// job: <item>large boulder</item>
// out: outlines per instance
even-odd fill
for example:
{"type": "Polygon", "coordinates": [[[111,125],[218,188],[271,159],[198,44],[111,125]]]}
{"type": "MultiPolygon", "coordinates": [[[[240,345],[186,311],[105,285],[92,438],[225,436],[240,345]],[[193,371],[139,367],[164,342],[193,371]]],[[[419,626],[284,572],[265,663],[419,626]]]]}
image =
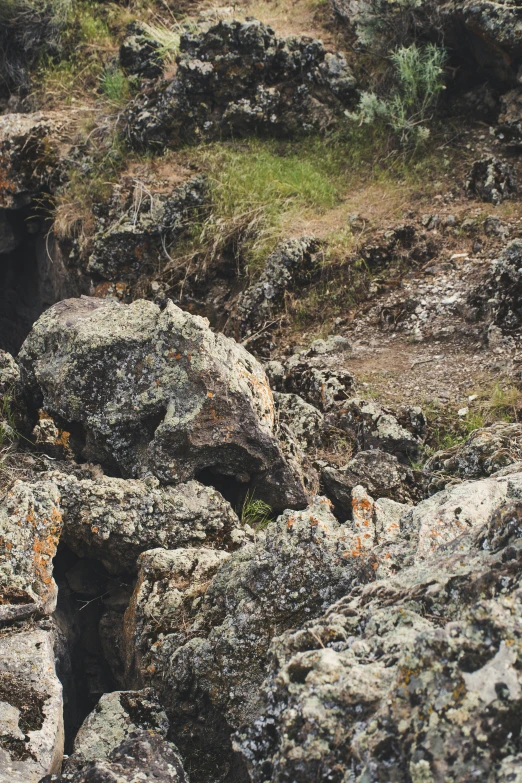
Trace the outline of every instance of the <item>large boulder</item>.
{"type": "Polygon", "coordinates": [[[520,774],[522,715],[522,620],[521,605],[522,553],[522,508],[519,502],[505,505],[487,521],[439,550],[433,561],[414,566],[391,578],[354,589],[319,618],[276,638],[271,648],[271,670],[264,686],[262,715],[236,735],[236,748],[242,752],[254,783],[307,783],[313,779],[342,783],[349,778],[370,783],[483,780],[505,783],[517,780],[520,774]]]}
{"type": "Polygon", "coordinates": [[[0,623],[26,617],[32,614],[51,614],[56,607],[57,587],[53,577],[53,562],[62,528],[62,518],[59,502],[60,496],[56,485],[49,481],[40,481],[30,485],[17,480],[0,503],[0,623]]]}
{"type": "Polygon", "coordinates": [[[58,303],[41,316],[24,344],[19,356],[23,388],[35,407],[42,406],[71,432],[70,444],[79,455],[118,470],[125,478],[154,474],[164,483],[177,483],[200,477],[207,483],[218,483],[229,498],[254,487],[258,496],[277,509],[306,505],[305,489],[286,464],[274,432],[275,422],[273,398],[262,367],[247,351],[232,340],[210,331],[207,320],[188,314],[169,302],[163,311],[152,303],[140,300],[130,305],[84,297],[58,303]]]}
{"type": "Polygon", "coordinates": [[[173,735],[183,754],[197,769],[197,779],[216,780],[234,760],[229,743],[230,730],[254,719],[259,713],[261,701],[260,686],[266,673],[269,646],[275,631],[296,626],[321,611],[352,586],[374,580],[376,562],[372,554],[362,546],[360,532],[341,526],[330,513],[328,500],[320,498],[302,512],[287,511],[251,544],[231,556],[224,553],[220,564],[215,551],[204,556],[205,550],[152,551],[141,556],[141,568],[137,586],[126,617],[126,639],[129,674],[136,684],[151,683],[157,689],[171,722],[173,735]],[[213,761],[206,767],[205,754],[213,761]]]}
{"type": "Polygon", "coordinates": [[[328,127],[345,107],[353,105],[356,96],[355,79],[342,54],[327,53],[321,42],[305,37],[277,38],[271,28],[255,20],[246,21],[226,20],[182,35],[176,77],[139,96],[127,111],[127,133],[135,145],[178,145],[182,142],[263,131],[272,134],[304,133],[328,127]]]}
{"type": "Polygon", "coordinates": [[[90,557],[101,561],[110,573],[135,573],[137,557],[144,551],[158,547],[169,549],[188,546],[213,545],[223,548],[237,548],[245,538],[245,533],[229,503],[214,489],[193,481],[175,486],[161,487],[157,479],[150,478],[146,481],[102,477],[97,479],[79,479],[73,475],[52,473],[53,479],[61,492],[61,508],[64,526],[63,541],[80,557],[90,557]]]}
{"type": "Polygon", "coordinates": [[[17,631],[0,636],[0,783],[38,783],[42,776],[60,771],[64,747],[62,687],[55,673],[55,668],[52,632],[36,628],[17,631]]]}

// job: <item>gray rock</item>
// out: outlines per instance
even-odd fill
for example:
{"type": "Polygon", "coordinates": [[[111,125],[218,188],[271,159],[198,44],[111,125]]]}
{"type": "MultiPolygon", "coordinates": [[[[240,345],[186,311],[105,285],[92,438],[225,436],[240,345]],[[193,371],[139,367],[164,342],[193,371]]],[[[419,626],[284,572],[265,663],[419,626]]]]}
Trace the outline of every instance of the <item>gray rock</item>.
{"type": "Polygon", "coordinates": [[[333,503],[335,512],[338,518],[350,519],[352,504],[352,491],[355,486],[362,485],[374,497],[384,498],[386,497],[401,503],[408,502],[419,497],[419,492],[413,471],[399,462],[397,458],[378,449],[358,452],[347,464],[339,468],[328,465],[324,466],[321,471],[321,480],[325,493],[333,503]]]}
{"type": "Polygon", "coordinates": [[[270,27],[252,19],[244,22],[233,20],[203,26],[197,31],[182,35],[176,77],[141,96],[127,110],[127,132],[134,145],[178,145],[182,142],[233,135],[237,136],[260,131],[274,135],[317,131],[332,125],[342,113],[344,107],[353,105],[356,97],[356,81],[344,57],[340,54],[328,55],[320,41],[304,37],[277,38],[270,27]]]}
{"type": "Polygon", "coordinates": [[[520,309],[522,301],[522,241],[517,239],[508,243],[498,258],[493,261],[482,282],[478,284],[470,294],[468,301],[475,311],[477,316],[483,318],[506,331],[520,328],[520,309]]]}
{"type": "Polygon", "coordinates": [[[19,382],[20,375],[17,363],[11,355],[5,351],[0,350],[0,395],[7,393],[19,382]]]}
{"type": "Polygon", "coordinates": [[[337,426],[350,434],[354,440],[358,450],[380,449],[394,455],[400,460],[404,462],[418,457],[422,448],[421,440],[399,424],[398,420],[390,411],[373,401],[353,397],[344,402],[334,410],[337,426]]]}
{"type": "MultiPolygon", "coordinates": [[[[306,511],[285,513],[251,544],[224,559],[214,577],[205,564],[199,565],[204,550],[180,550],[170,553],[157,550],[142,555],[137,587],[126,617],[126,638],[130,672],[134,672],[136,686],[151,682],[156,687],[170,719],[173,733],[183,754],[201,772],[205,754],[209,754],[216,767],[222,770],[234,761],[230,753],[229,732],[259,715],[261,695],[259,691],[268,663],[268,649],[275,629],[295,627],[327,606],[354,585],[374,580],[375,564],[372,555],[361,550],[358,533],[340,525],[330,513],[328,500],[319,497],[306,511]],[[199,560],[196,568],[184,564],[195,557],[199,560]],[[185,574],[195,571],[195,578],[187,579],[185,574]]],[[[218,779],[218,769],[209,767],[209,781],[218,779]]]]}
{"type": "Polygon", "coordinates": [[[456,479],[476,479],[488,476],[516,462],[522,458],[522,425],[517,423],[497,422],[488,427],[477,429],[471,433],[464,443],[458,444],[448,449],[437,452],[425,463],[424,471],[430,478],[429,490],[436,491],[456,479]]]}
{"type": "Polygon", "coordinates": [[[312,237],[303,237],[299,239],[291,239],[281,243],[266,261],[264,271],[259,280],[240,295],[237,306],[240,332],[243,336],[248,336],[270,323],[283,307],[286,292],[292,292],[295,288],[309,282],[317,274],[321,259],[320,252],[322,242],[312,237]]]}
{"type": "Polygon", "coordinates": [[[56,675],[55,670],[52,632],[35,629],[16,631],[0,636],[0,783],[37,783],[43,775],[60,771],[63,753],[62,687],[56,675]]]}
{"type": "Polygon", "coordinates": [[[247,351],[233,341],[211,331],[206,320],[182,311],[170,302],[163,311],[152,303],[139,300],[129,305],[84,297],[59,303],[45,312],[34,326],[19,355],[23,384],[27,396],[63,423],[77,434],[70,447],[87,459],[117,468],[126,478],[154,474],[165,483],[177,483],[204,476],[207,484],[221,479],[233,486],[256,488],[257,495],[275,508],[302,507],[306,502],[305,489],[286,464],[274,433],[275,417],[273,398],[261,366],[247,351]]]}
{"type": "Polygon", "coordinates": [[[38,613],[51,614],[56,607],[57,587],[53,578],[53,561],[62,529],[62,517],[59,505],[59,492],[57,486],[49,481],[39,481],[30,485],[17,480],[0,503],[0,540],[2,545],[0,551],[0,623],[38,613]]]}
{"type": "Polygon", "coordinates": [[[158,547],[168,549],[201,545],[236,549],[245,539],[245,534],[233,509],[215,489],[193,481],[173,487],[161,487],[155,478],[144,481],[104,477],[97,479],[79,479],[72,475],[52,473],[53,479],[60,490],[64,529],[63,540],[80,557],[88,556],[100,560],[110,573],[135,572],[137,558],[144,551],[158,547]]]}
{"type": "Polygon", "coordinates": [[[119,60],[121,65],[128,73],[149,79],[156,78],[163,74],[163,63],[160,43],[149,36],[139,22],[133,21],[127,26],[126,35],[119,49],[119,60]]]}
{"type": "Polygon", "coordinates": [[[504,781],[517,779],[522,708],[522,623],[521,608],[522,548],[522,508],[519,502],[504,505],[491,519],[439,550],[435,560],[406,569],[396,576],[351,591],[320,618],[274,639],[271,651],[271,671],[264,685],[262,715],[237,733],[235,746],[247,761],[253,783],[282,782],[307,783],[311,780],[345,781],[349,779],[371,783],[475,780],[504,781]]]}
{"type": "Polygon", "coordinates": [[[86,762],[106,760],[114,749],[132,733],[139,730],[147,731],[165,738],[168,730],[168,719],[150,688],[139,691],[117,691],[103,695],[93,711],[86,718],[74,740],[73,752],[65,764],[65,771],[74,770],[86,762]]]}
{"type": "Polygon", "coordinates": [[[89,762],[80,765],[78,769],[58,776],[53,775],[43,778],[41,783],[190,783],[184,770],[182,761],[175,746],[157,734],[149,731],[139,730],[130,734],[111,752],[106,760],[89,762]]]}
{"type": "Polygon", "coordinates": [[[493,157],[487,157],[474,163],[469,173],[465,184],[468,194],[497,205],[517,193],[518,187],[515,172],[512,166],[506,162],[493,157]]]}
{"type": "Polygon", "coordinates": [[[306,402],[296,394],[285,394],[274,392],[274,400],[279,424],[285,424],[290,429],[300,448],[304,450],[316,448],[320,445],[324,418],[323,414],[315,407],[306,402]]]}
{"type": "Polygon", "coordinates": [[[92,241],[92,252],[86,265],[87,274],[106,280],[134,283],[141,277],[154,271],[157,267],[158,259],[165,255],[165,247],[174,252],[173,247],[197,218],[208,199],[208,188],[205,176],[197,176],[178,186],[169,195],[139,191],[122,192],[120,188],[116,189],[109,207],[109,214],[98,221],[98,229],[92,241]]]}

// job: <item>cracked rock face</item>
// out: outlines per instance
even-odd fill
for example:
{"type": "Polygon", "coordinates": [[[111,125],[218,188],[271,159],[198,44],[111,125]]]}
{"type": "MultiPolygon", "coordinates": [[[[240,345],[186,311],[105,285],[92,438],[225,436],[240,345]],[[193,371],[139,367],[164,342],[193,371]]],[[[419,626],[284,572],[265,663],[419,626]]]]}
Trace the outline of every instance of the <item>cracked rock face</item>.
{"type": "Polygon", "coordinates": [[[142,555],[137,587],[125,620],[129,668],[138,683],[152,683],[157,689],[183,753],[199,755],[209,752],[225,766],[233,762],[228,739],[230,730],[256,718],[260,708],[260,688],[268,663],[268,651],[274,630],[297,626],[347,591],[351,586],[373,580],[376,566],[371,554],[363,551],[358,533],[340,525],[330,513],[328,500],[319,498],[303,512],[286,512],[254,543],[231,555],[208,552],[208,561],[201,560],[205,550],[156,551],[142,555]],[[195,575],[187,580],[187,572],[195,575]]]}
{"type": "Polygon", "coordinates": [[[247,351],[232,340],[211,331],[206,320],[182,311],[169,301],[164,310],[142,299],[128,305],[84,297],[62,302],[47,310],[34,326],[19,355],[23,385],[28,398],[72,430],[71,445],[86,458],[117,468],[126,478],[154,474],[164,483],[179,483],[206,474],[216,474],[245,488],[256,488],[257,495],[276,509],[302,507],[306,502],[306,492],[285,461],[274,432],[275,420],[273,398],[262,367],[247,351]]]}
{"type": "Polygon", "coordinates": [[[0,783],[37,783],[44,775],[60,771],[63,753],[62,687],[56,675],[55,670],[52,633],[36,628],[32,630],[16,631],[0,636],[0,783]]]}
{"type": "Polygon", "coordinates": [[[232,20],[205,27],[194,33],[187,33],[182,36],[176,77],[173,81],[161,83],[157,89],[133,102],[127,112],[127,132],[135,145],[177,145],[181,142],[260,132],[276,135],[316,131],[331,125],[346,106],[353,105],[356,98],[356,81],[343,55],[326,52],[321,42],[305,37],[277,38],[271,28],[255,20],[243,22],[232,20]]]}
{"type": "Polygon", "coordinates": [[[135,572],[137,558],[144,551],[158,547],[169,549],[180,547],[203,545],[216,545],[225,548],[237,548],[245,538],[245,533],[229,503],[214,489],[193,481],[173,487],[162,487],[157,480],[127,480],[107,477],[80,480],[74,476],[52,473],[61,494],[61,506],[64,522],[63,540],[79,556],[96,558],[102,562],[110,573],[135,572]]]}
{"type": "Polygon", "coordinates": [[[469,297],[470,304],[477,309],[479,315],[489,320],[504,330],[508,331],[518,328],[520,324],[520,308],[522,300],[522,241],[515,239],[507,244],[498,258],[492,262],[491,267],[483,282],[472,291],[469,297]]]}
{"type": "Polygon", "coordinates": [[[36,613],[51,614],[56,607],[57,587],[52,575],[53,565],[52,560],[56,552],[62,528],[62,516],[59,504],[59,491],[54,483],[47,481],[35,482],[32,486],[18,480],[8,492],[0,507],[0,622],[10,621],[36,613]]]}
{"type": "Polygon", "coordinates": [[[522,699],[521,663],[522,657],[521,579],[522,571],[521,507],[519,500],[498,510],[488,521],[440,549],[435,559],[407,569],[397,576],[353,590],[318,619],[274,639],[271,651],[271,672],[265,683],[263,715],[236,735],[236,746],[246,760],[253,781],[345,781],[347,769],[356,780],[370,783],[481,780],[506,783],[515,780],[521,757],[522,699]]]}

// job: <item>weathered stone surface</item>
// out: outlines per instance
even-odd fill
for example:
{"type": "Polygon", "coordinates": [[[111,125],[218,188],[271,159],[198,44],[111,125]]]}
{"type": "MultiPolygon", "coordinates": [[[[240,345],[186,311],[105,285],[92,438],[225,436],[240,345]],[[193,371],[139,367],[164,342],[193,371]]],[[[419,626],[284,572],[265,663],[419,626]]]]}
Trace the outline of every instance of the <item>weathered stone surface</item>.
{"type": "Polygon", "coordinates": [[[174,188],[170,194],[153,193],[116,190],[109,208],[109,215],[98,220],[98,230],[93,239],[92,252],[86,265],[87,274],[100,277],[106,280],[134,283],[142,276],[149,274],[157,267],[158,259],[165,257],[165,247],[173,251],[173,246],[196,218],[207,200],[207,184],[204,176],[198,176],[174,188]]]}
{"type": "Polygon", "coordinates": [[[59,493],[55,484],[48,481],[40,481],[30,485],[20,481],[16,481],[0,505],[0,622],[27,616],[34,613],[52,613],[56,606],[57,588],[52,575],[53,561],[62,527],[62,517],[59,505],[59,493]]]}
{"type": "Polygon", "coordinates": [[[485,278],[471,293],[468,301],[478,316],[484,318],[505,330],[511,330],[519,328],[521,322],[520,317],[522,297],[522,240],[515,239],[507,244],[498,258],[492,262],[491,267],[485,278]]]}
{"type": "Polygon", "coordinates": [[[133,732],[141,730],[157,734],[165,739],[168,729],[168,719],[150,688],[139,691],[117,691],[105,694],[100,700],[93,711],[88,715],[75,738],[73,752],[64,766],[67,771],[76,769],[80,765],[89,761],[99,761],[107,759],[112,751],[133,732]]]}
{"type": "Polygon", "coordinates": [[[164,83],[151,93],[140,95],[127,112],[127,133],[136,145],[176,145],[180,142],[260,131],[272,134],[304,133],[328,127],[346,106],[353,105],[356,96],[355,79],[343,55],[326,52],[320,41],[304,37],[277,38],[271,28],[255,20],[244,22],[233,20],[205,26],[196,32],[182,35],[177,75],[173,81],[164,83]]]}
{"type": "Polygon", "coordinates": [[[119,54],[119,60],[121,65],[128,73],[149,79],[159,77],[163,72],[163,63],[160,51],[160,44],[150,36],[138,22],[134,21],[129,24],[126,31],[126,35],[120,47],[119,54]]]}
{"type": "Polygon", "coordinates": [[[37,783],[43,775],[60,771],[63,750],[62,687],[55,673],[52,633],[37,628],[0,635],[0,783],[37,783]]]}
{"type": "Polygon", "coordinates": [[[522,571],[521,504],[506,504],[489,520],[440,550],[434,561],[410,568],[391,578],[356,589],[331,607],[323,617],[275,639],[271,651],[271,672],[265,683],[262,715],[236,735],[236,745],[247,761],[253,783],[282,782],[307,783],[311,780],[346,781],[346,771],[357,781],[410,783],[423,781],[516,780],[522,723],[522,643],[521,584],[522,571]]]}
{"type": "Polygon", "coordinates": [[[303,237],[299,239],[291,239],[281,243],[266,261],[264,271],[259,280],[240,295],[237,306],[240,332],[242,336],[248,336],[269,324],[283,307],[286,293],[311,280],[318,270],[320,262],[321,242],[313,237],[303,237]]]}
{"type": "Polygon", "coordinates": [[[403,537],[415,551],[415,557],[417,561],[429,560],[440,546],[451,541],[469,530],[485,523],[494,512],[505,504],[506,500],[522,498],[522,473],[515,474],[462,483],[439,492],[415,506],[401,520],[401,533],[403,537]]]}
{"type": "MultiPolygon", "coordinates": [[[[260,703],[259,687],[266,672],[268,648],[275,629],[294,627],[320,611],[355,584],[374,579],[374,558],[364,552],[358,533],[340,525],[330,513],[328,500],[319,498],[303,512],[286,512],[254,543],[226,558],[212,578],[212,571],[218,564],[216,551],[210,572],[205,562],[199,565],[204,550],[152,551],[141,556],[141,569],[136,590],[126,617],[127,648],[136,684],[151,683],[157,688],[172,725],[173,733],[183,753],[200,770],[206,752],[220,767],[232,763],[228,738],[230,727],[235,728],[258,715],[260,703]],[[193,558],[197,558],[198,567],[186,566],[193,558]],[[185,575],[196,570],[191,580],[185,575]]],[[[208,779],[218,779],[215,768],[208,779]]]]}
{"type": "Polygon", "coordinates": [[[138,730],[130,734],[111,752],[106,760],[89,762],[80,765],[76,771],[66,771],[61,775],[53,775],[43,778],[42,783],[190,783],[184,770],[182,761],[175,746],[156,733],[143,730],[138,730]]]}
{"type": "Polygon", "coordinates": [[[52,473],[52,477],[60,491],[64,526],[63,539],[72,550],[81,557],[87,556],[100,560],[110,573],[135,572],[137,557],[144,551],[158,547],[169,549],[202,545],[235,549],[245,540],[245,533],[229,503],[214,489],[193,481],[173,487],[160,487],[159,481],[151,478],[146,481],[121,479],[107,477],[79,480],[76,476],[52,473]]]}
{"type": "Polygon", "coordinates": [[[63,114],[35,112],[28,114],[7,114],[0,117],[0,209],[17,209],[26,204],[56,177],[59,157],[58,146],[69,120],[63,114]]]}
{"type": "Polygon", "coordinates": [[[497,204],[516,194],[518,189],[515,172],[511,164],[493,157],[487,157],[474,163],[469,173],[465,184],[468,194],[492,203],[497,204]]]}
{"type": "Polygon", "coordinates": [[[324,466],[321,471],[321,480],[325,493],[334,504],[334,511],[343,518],[350,518],[352,504],[352,491],[355,486],[362,485],[372,496],[380,498],[386,497],[401,503],[408,502],[419,497],[419,493],[413,471],[399,462],[397,458],[378,449],[358,452],[353,459],[339,469],[328,465],[324,466]]]}
{"type": "Polygon", "coordinates": [[[12,355],[5,351],[0,350],[0,396],[10,391],[19,380],[19,368],[12,355]]]}
{"type": "Polygon", "coordinates": [[[501,96],[501,110],[498,119],[498,126],[496,132],[499,139],[508,147],[512,147],[518,149],[522,143],[522,89],[518,87],[501,96]]]}
{"type": "Polygon", "coordinates": [[[443,43],[454,57],[463,62],[463,67],[471,73],[480,71],[509,84],[514,81],[522,55],[521,35],[522,29],[522,12],[517,1],[469,0],[422,0],[412,3],[403,2],[399,3],[388,0],[333,0],[333,8],[354,30],[360,43],[376,47],[379,43],[383,46],[406,45],[423,37],[443,43]]]}
{"type": "Polygon", "coordinates": [[[304,489],[285,462],[274,432],[275,421],[273,397],[261,366],[245,349],[220,334],[213,333],[204,319],[185,313],[169,302],[163,311],[152,303],[139,300],[129,305],[84,297],[55,304],[36,322],[19,355],[23,383],[27,396],[78,434],[76,440],[71,436],[71,447],[88,459],[115,467],[126,477],[154,474],[166,483],[177,483],[203,475],[223,477],[225,481],[252,488],[274,508],[301,507],[307,502],[304,489]]]}
{"type": "Polygon", "coordinates": [[[324,422],[324,416],[317,408],[304,401],[301,397],[295,394],[287,394],[275,392],[274,398],[279,426],[286,425],[291,431],[300,448],[304,450],[311,449],[319,446],[324,422]]]}
{"type": "Polygon", "coordinates": [[[475,479],[488,476],[516,462],[522,458],[522,425],[517,423],[497,422],[488,427],[478,429],[472,432],[465,442],[448,449],[437,452],[425,463],[424,472],[429,475],[430,483],[429,487],[431,491],[436,491],[455,479],[475,479]]]}
{"type": "Polygon", "coordinates": [[[380,449],[394,455],[400,460],[405,461],[416,458],[421,451],[422,443],[420,439],[400,425],[396,418],[390,411],[373,401],[354,397],[347,400],[337,407],[335,414],[337,426],[350,434],[354,439],[358,450],[380,449]]]}

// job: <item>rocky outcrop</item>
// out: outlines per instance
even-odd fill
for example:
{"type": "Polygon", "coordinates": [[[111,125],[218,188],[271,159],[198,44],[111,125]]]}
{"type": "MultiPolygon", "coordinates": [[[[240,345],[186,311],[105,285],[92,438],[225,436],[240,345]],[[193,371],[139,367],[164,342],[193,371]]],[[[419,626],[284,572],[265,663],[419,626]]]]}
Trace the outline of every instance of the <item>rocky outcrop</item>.
{"type": "Polygon", "coordinates": [[[484,279],[471,293],[468,300],[476,315],[508,331],[515,329],[520,325],[520,307],[522,300],[522,279],[520,270],[522,266],[522,240],[515,239],[506,246],[497,259],[493,261],[490,270],[486,275],[484,279]]]}
{"type": "Polygon", "coordinates": [[[207,483],[228,486],[229,496],[256,487],[257,495],[275,508],[302,507],[306,502],[305,489],[286,464],[274,433],[275,419],[273,398],[261,366],[247,351],[233,341],[211,331],[205,319],[185,313],[169,302],[164,310],[151,303],[140,300],[128,305],[84,297],[65,301],[49,309],[34,326],[19,355],[23,385],[28,398],[65,424],[71,433],[70,447],[77,453],[118,470],[127,478],[155,474],[163,483],[177,483],[200,477],[207,483]]]}
{"type": "Polygon", "coordinates": [[[207,185],[205,177],[198,176],[178,186],[169,194],[154,193],[135,187],[133,191],[125,192],[120,189],[116,190],[106,215],[98,219],[98,230],[93,239],[92,250],[85,267],[86,273],[94,278],[131,284],[155,270],[159,259],[173,251],[173,247],[197,218],[207,200],[207,185]]]}
{"type": "Polygon", "coordinates": [[[425,463],[424,471],[429,477],[429,488],[433,493],[447,484],[460,479],[476,479],[488,476],[522,459],[522,425],[503,422],[497,422],[490,426],[473,431],[464,443],[456,445],[449,449],[437,452],[425,463]]]}
{"type": "Polygon", "coordinates": [[[64,526],[63,540],[78,556],[94,558],[102,562],[110,573],[135,573],[137,557],[144,551],[158,547],[168,549],[201,545],[236,549],[245,539],[245,533],[231,507],[216,490],[193,481],[173,487],[161,487],[157,479],[150,478],[145,481],[120,479],[107,477],[80,480],[73,475],[51,474],[61,493],[61,508],[64,526]]]}
{"type": "Polygon", "coordinates": [[[409,782],[413,781],[485,779],[504,783],[515,778],[519,768],[522,691],[520,668],[522,646],[520,594],[522,572],[521,507],[519,501],[503,505],[490,519],[439,550],[434,559],[403,571],[398,575],[351,591],[320,618],[274,639],[271,652],[271,672],[265,684],[262,716],[236,735],[236,747],[242,752],[254,783],[272,781],[342,780],[347,769],[357,780],[409,782]]]}
{"type": "Polygon", "coordinates": [[[419,490],[413,471],[399,462],[397,458],[378,449],[358,452],[346,465],[337,468],[325,463],[321,469],[321,481],[325,493],[333,503],[336,516],[345,519],[350,518],[352,510],[352,491],[356,486],[361,485],[375,498],[388,498],[400,503],[410,502],[414,499],[419,499],[419,490]]]}
{"type": "Polygon", "coordinates": [[[163,63],[160,44],[150,36],[139,22],[133,21],[127,26],[126,35],[119,49],[119,62],[128,74],[136,75],[148,79],[153,79],[163,75],[163,63]]]}
{"type": "Polygon", "coordinates": [[[34,196],[39,194],[55,180],[59,172],[58,165],[60,158],[59,145],[64,139],[70,120],[64,114],[36,112],[28,114],[7,114],[0,117],[0,209],[18,209],[27,204],[34,196]]]}
{"type": "Polygon", "coordinates": [[[266,261],[264,271],[259,280],[240,295],[237,306],[240,333],[243,337],[251,335],[270,324],[283,307],[286,293],[310,281],[319,269],[321,243],[316,239],[309,237],[298,239],[291,239],[281,243],[266,261]]]}
{"type": "Polygon", "coordinates": [[[55,484],[47,481],[40,481],[30,485],[18,480],[7,493],[0,507],[0,622],[10,621],[37,613],[51,614],[56,606],[57,588],[52,575],[53,562],[62,528],[62,517],[59,505],[59,493],[55,484]]]}
{"type": "Polygon", "coordinates": [[[474,163],[468,175],[465,186],[469,195],[477,197],[482,200],[495,204],[499,204],[506,199],[514,196],[518,190],[517,180],[513,167],[507,162],[494,157],[487,157],[474,163]]]}
{"type": "MultiPolygon", "coordinates": [[[[154,551],[141,556],[141,568],[137,586],[126,617],[126,639],[129,671],[139,683],[154,683],[165,707],[182,754],[189,755],[200,776],[204,770],[202,760],[207,753],[221,767],[233,763],[228,740],[229,731],[258,716],[261,696],[259,689],[266,672],[268,649],[275,629],[295,627],[345,593],[352,586],[374,579],[374,558],[362,547],[360,533],[341,526],[330,513],[328,500],[319,498],[306,511],[285,513],[251,544],[231,555],[208,552],[201,550],[154,551]]],[[[213,768],[210,778],[217,779],[217,772],[213,768]]]]}
{"type": "Polygon", "coordinates": [[[0,635],[0,783],[37,783],[44,775],[59,772],[62,763],[63,747],[62,688],[55,672],[52,632],[35,628],[0,635]]]}
{"type": "Polygon", "coordinates": [[[522,14],[519,4],[508,0],[498,3],[491,0],[463,0],[447,0],[441,3],[436,0],[421,0],[415,3],[395,3],[388,0],[332,0],[334,10],[351,27],[361,44],[371,46],[394,47],[422,39],[435,40],[446,46],[451,56],[455,58],[470,75],[478,71],[499,81],[509,84],[514,82],[522,56],[520,33],[522,29],[522,14]]]}
{"type": "Polygon", "coordinates": [[[328,127],[345,107],[353,105],[356,96],[355,80],[343,55],[326,52],[320,41],[303,37],[277,38],[272,28],[254,20],[243,22],[233,20],[221,22],[182,36],[176,78],[140,95],[127,111],[127,133],[136,146],[177,145],[184,141],[261,132],[273,134],[305,133],[328,127]]]}

